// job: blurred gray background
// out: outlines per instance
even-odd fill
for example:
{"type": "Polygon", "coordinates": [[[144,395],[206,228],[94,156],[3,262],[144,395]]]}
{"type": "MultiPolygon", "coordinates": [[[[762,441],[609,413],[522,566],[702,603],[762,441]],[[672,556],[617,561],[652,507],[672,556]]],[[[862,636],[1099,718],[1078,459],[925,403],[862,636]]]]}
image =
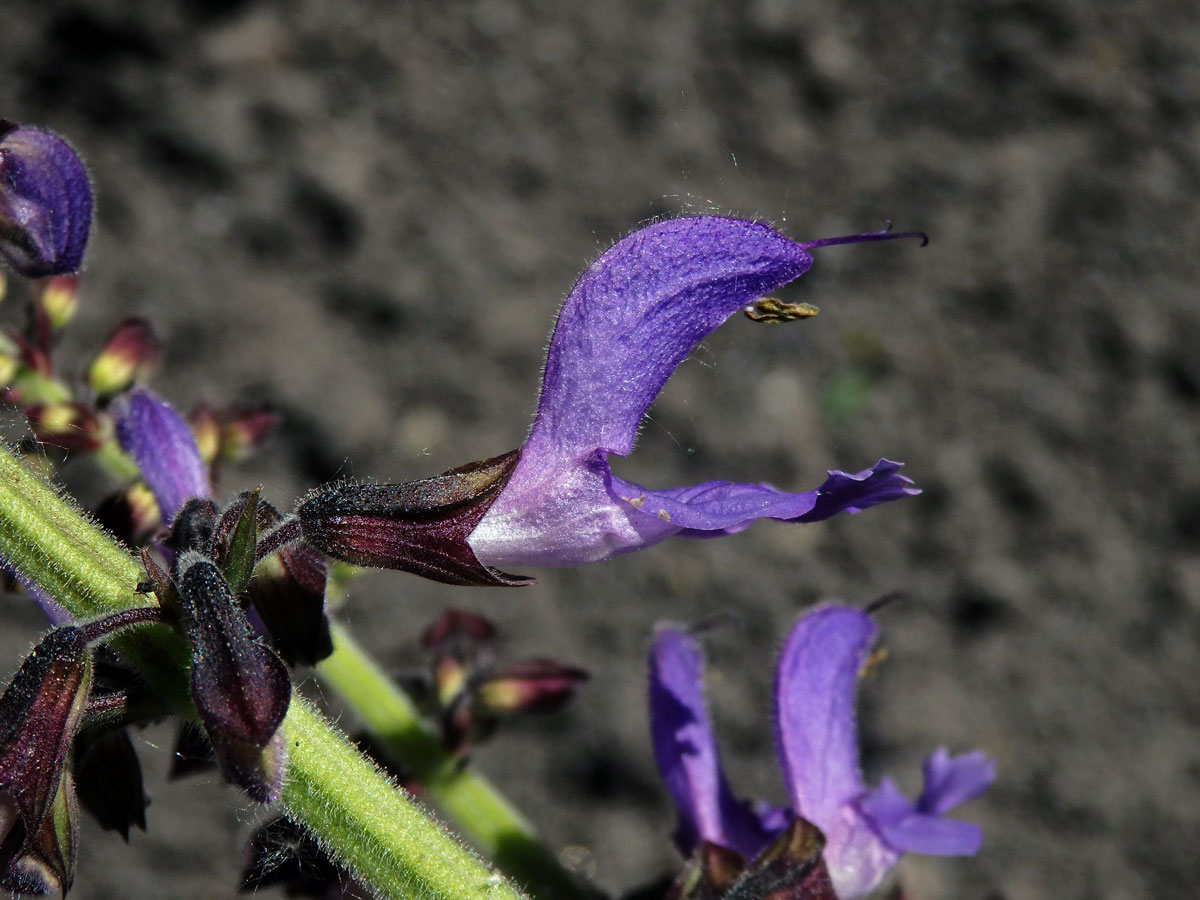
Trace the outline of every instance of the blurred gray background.
{"type": "MultiPolygon", "coordinates": [[[[494,616],[510,656],[551,655],[590,668],[594,679],[567,714],[506,729],[476,759],[570,859],[615,893],[673,872],[672,815],[653,769],[644,711],[644,650],[655,623],[731,613],[736,622],[710,635],[710,698],[733,781],[743,795],[783,796],[770,740],[769,689],[774,655],[796,613],[822,597],[863,603],[896,588],[912,597],[882,614],[888,661],[863,692],[861,715],[868,779],[892,772],[910,792],[929,749],[983,747],[1000,762],[996,787],[962,814],[985,826],[984,851],[972,860],[905,859],[899,868],[912,900],[1193,898],[1200,875],[1200,556],[1200,312],[1197,308],[1200,162],[1200,31],[1195,3],[968,2],[956,4],[753,2],[436,3],[165,0],[155,3],[6,2],[0,32],[0,115],[64,133],[89,161],[99,200],[79,319],[60,357],[78,370],[119,316],[146,314],[167,336],[168,364],[154,386],[176,403],[272,400],[286,417],[280,438],[221,484],[225,495],[260,483],[278,506],[332,476],[415,478],[520,445],[533,412],[544,346],[556,307],[588,260],[637,224],[658,215],[715,211],[765,218],[799,240],[873,229],[885,219],[930,232],[932,242],[827,249],[784,297],[821,306],[819,319],[779,328],[732,320],[687,361],[651,412],[638,449],[616,471],[653,487],[724,478],[811,489],[829,468],[862,469],[883,455],[905,461],[923,496],[814,527],[761,524],[732,540],[671,543],[589,569],[537,572],[538,586],[521,590],[457,590],[388,572],[360,579],[344,617],[395,672],[415,668],[419,628],[449,603],[494,616]]],[[[138,737],[152,795],[149,832],[124,843],[85,825],[75,899],[231,897],[243,841],[259,815],[214,778],[166,784],[170,732],[152,728],[138,737]]],[[[1,598],[3,671],[11,671],[42,625],[22,597],[1,598]]],[[[92,502],[106,489],[81,466],[68,472],[71,487],[92,502]]]]}

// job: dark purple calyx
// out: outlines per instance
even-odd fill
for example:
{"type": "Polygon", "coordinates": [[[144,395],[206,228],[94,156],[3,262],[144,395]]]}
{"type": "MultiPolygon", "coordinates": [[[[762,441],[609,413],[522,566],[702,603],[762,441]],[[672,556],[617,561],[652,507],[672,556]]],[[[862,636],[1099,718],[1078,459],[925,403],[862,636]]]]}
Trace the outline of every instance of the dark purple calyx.
{"type": "Polygon", "coordinates": [[[521,454],[513,452],[453,469],[432,478],[397,484],[332,484],[314,490],[303,499],[296,510],[305,542],[329,556],[363,566],[397,569],[445,583],[460,585],[523,585],[530,579],[505,573],[480,563],[466,540],[508,482],[521,454]]]}
{"type": "Polygon", "coordinates": [[[192,650],[192,695],[203,722],[213,738],[221,737],[263,748],[270,742],[285,717],[290,700],[291,684],[285,667],[276,655],[254,635],[246,615],[214,563],[194,552],[188,552],[180,558],[176,580],[185,633],[192,650]]]}
{"type": "Polygon", "coordinates": [[[723,900],[838,900],[822,856],[826,840],[818,828],[801,818],[796,818],[782,834],[753,860],[724,896],[723,900]]]}

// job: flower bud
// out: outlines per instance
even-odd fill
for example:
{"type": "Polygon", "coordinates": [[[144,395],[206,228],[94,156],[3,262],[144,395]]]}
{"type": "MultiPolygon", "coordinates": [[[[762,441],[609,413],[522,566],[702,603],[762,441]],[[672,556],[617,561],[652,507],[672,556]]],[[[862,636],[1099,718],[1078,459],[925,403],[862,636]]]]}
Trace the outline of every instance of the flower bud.
{"type": "Polygon", "coordinates": [[[256,407],[226,409],[219,414],[221,421],[220,445],[219,452],[222,459],[228,461],[239,461],[245,458],[273,434],[279,423],[279,415],[273,407],[264,405],[256,407]]]}
{"type": "Polygon", "coordinates": [[[137,464],[143,479],[157,499],[164,522],[169,526],[189,498],[206,497],[210,494],[209,478],[192,434],[186,423],[170,406],[146,390],[138,388],[123,396],[113,406],[117,437],[121,447],[137,464]]]}
{"type": "Polygon", "coordinates": [[[221,449],[221,424],[216,411],[204,402],[195,406],[186,418],[192,432],[201,459],[206,466],[210,466],[216,459],[221,449]]]}
{"type": "Polygon", "coordinates": [[[78,306],[78,278],[74,275],[61,275],[44,279],[39,283],[35,296],[35,304],[53,331],[60,329],[73,318],[78,306]]]}
{"type": "Polygon", "coordinates": [[[68,750],[84,713],[92,679],[92,666],[83,629],[72,626],[57,629],[45,637],[23,663],[0,700],[0,829],[0,886],[18,892],[43,893],[69,887],[74,858],[74,794],[66,768],[68,750]]]}
{"type": "Polygon", "coordinates": [[[92,195],[86,171],[80,159],[65,141],[47,132],[0,120],[0,254],[16,272],[26,277],[34,278],[73,273],[81,267],[91,225],[92,195]]]}
{"type": "Polygon", "coordinates": [[[81,403],[46,403],[27,406],[25,412],[31,429],[36,439],[43,444],[70,451],[93,452],[105,443],[104,427],[93,409],[81,403]]]}
{"type": "Polygon", "coordinates": [[[572,698],[576,690],[590,676],[581,669],[565,666],[548,659],[529,659],[506,664],[496,668],[477,685],[476,702],[480,712],[497,716],[527,713],[547,713],[559,710],[572,698]]]}
{"type": "Polygon", "coordinates": [[[136,382],[142,380],[157,368],[161,360],[161,342],[148,321],[135,317],[122,320],[110,334],[100,352],[93,358],[88,371],[88,384],[97,395],[111,395],[126,389],[136,382]]]}
{"type": "Polygon", "coordinates": [[[161,516],[157,502],[149,488],[143,482],[137,482],[127,488],[105,498],[94,511],[97,521],[120,540],[130,546],[139,546],[161,523],[161,516]]]}
{"type": "Polygon", "coordinates": [[[496,635],[495,627],[487,618],[471,612],[454,608],[446,610],[422,632],[421,644],[424,649],[438,653],[452,653],[465,659],[469,653],[472,657],[476,650],[490,644],[496,635]]]}
{"type": "Polygon", "coordinates": [[[279,729],[290,703],[291,685],[287,670],[277,655],[255,637],[244,610],[231,593],[216,564],[191,549],[178,557],[175,577],[184,626],[192,657],[191,691],[194,702],[211,739],[225,778],[243,788],[259,803],[276,800],[282,781],[285,749],[279,729]]]}

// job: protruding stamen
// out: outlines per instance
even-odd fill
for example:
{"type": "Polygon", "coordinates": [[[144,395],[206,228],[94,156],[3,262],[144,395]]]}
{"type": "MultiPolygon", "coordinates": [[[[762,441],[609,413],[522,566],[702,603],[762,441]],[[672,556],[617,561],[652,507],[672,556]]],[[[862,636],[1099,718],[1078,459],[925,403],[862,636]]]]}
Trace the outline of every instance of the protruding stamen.
{"type": "Polygon", "coordinates": [[[892,220],[885,220],[885,226],[882,230],[854,235],[842,236],[801,243],[800,246],[807,250],[826,246],[908,238],[921,238],[921,246],[926,246],[929,242],[929,237],[922,231],[912,231],[897,233],[891,233],[892,220]]]}

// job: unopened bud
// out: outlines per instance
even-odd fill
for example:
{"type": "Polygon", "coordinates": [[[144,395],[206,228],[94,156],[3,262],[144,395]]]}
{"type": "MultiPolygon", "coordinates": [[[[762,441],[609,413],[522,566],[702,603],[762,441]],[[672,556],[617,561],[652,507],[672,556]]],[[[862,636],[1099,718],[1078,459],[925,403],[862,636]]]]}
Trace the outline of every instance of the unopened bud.
{"type": "Polygon", "coordinates": [[[80,159],[65,141],[47,132],[0,120],[0,254],[14,270],[25,277],[36,278],[77,272],[82,264],[91,224],[92,194],[86,171],[80,159]]]}
{"type": "Polygon", "coordinates": [[[139,546],[161,523],[161,517],[157,502],[150,490],[143,482],[137,482],[131,486],[102,500],[95,512],[98,522],[123,542],[131,546],[139,546]]]}
{"type": "Polygon", "coordinates": [[[104,427],[93,409],[80,403],[47,403],[28,406],[25,411],[30,427],[38,441],[44,444],[70,451],[92,452],[102,446],[105,441],[104,427]]]}
{"type": "Polygon", "coordinates": [[[74,275],[62,275],[44,279],[39,283],[35,296],[35,303],[45,316],[48,323],[54,331],[60,329],[74,317],[78,306],[78,278],[74,275]]]}
{"type": "Polygon", "coordinates": [[[88,384],[97,395],[108,395],[117,393],[142,380],[157,368],[161,360],[161,342],[148,321],[140,318],[130,318],[119,323],[109,336],[100,352],[93,358],[88,371],[88,384]]]}
{"type": "Polygon", "coordinates": [[[546,713],[559,710],[572,698],[578,687],[588,679],[588,674],[581,669],[565,666],[549,659],[534,659],[510,663],[497,668],[477,685],[476,702],[481,712],[501,716],[526,713],[546,713]]]}
{"type": "Polygon", "coordinates": [[[240,461],[260,446],[278,428],[279,414],[268,405],[251,408],[226,410],[222,416],[219,453],[222,459],[229,461],[240,461]]]}
{"type": "Polygon", "coordinates": [[[490,643],[495,637],[495,626],[485,617],[468,611],[452,608],[446,610],[423,631],[421,638],[421,646],[427,650],[438,652],[450,652],[462,655],[458,650],[468,650],[473,651],[490,643]]]}
{"type": "Polygon", "coordinates": [[[74,797],[66,766],[68,751],[84,712],[92,680],[92,663],[83,629],[69,626],[55,630],[43,639],[25,661],[0,699],[0,819],[8,819],[9,833],[0,844],[0,886],[19,892],[45,892],[57,888],[64,892],[70,885],[74,854],[74,797]],[[19,819],[21,836],[15,839],[13,828],[19,819]]]}
{"type": "Polygon", "coordinates": [[[187,422],[193,434],[198,451],[201,459],[206,466],[210,466],[216,459],[221,449],[221,424],[215,411],[205,403],[200,403],[195,406],[188,415],[187,422]]]}
{"type": "Polygon", "coordinates": [[[291,685],[288,673],[278,656],[254,636],[250,623],[215,564],[194,551],[186,551],[177,559],[176,581],[184,629],[192,653],[191,694],[212,742],[226,779],[246,790],[257,802],[272,802],[279,794],[286,756],[280,727],[290,703],[291,685]]]}

